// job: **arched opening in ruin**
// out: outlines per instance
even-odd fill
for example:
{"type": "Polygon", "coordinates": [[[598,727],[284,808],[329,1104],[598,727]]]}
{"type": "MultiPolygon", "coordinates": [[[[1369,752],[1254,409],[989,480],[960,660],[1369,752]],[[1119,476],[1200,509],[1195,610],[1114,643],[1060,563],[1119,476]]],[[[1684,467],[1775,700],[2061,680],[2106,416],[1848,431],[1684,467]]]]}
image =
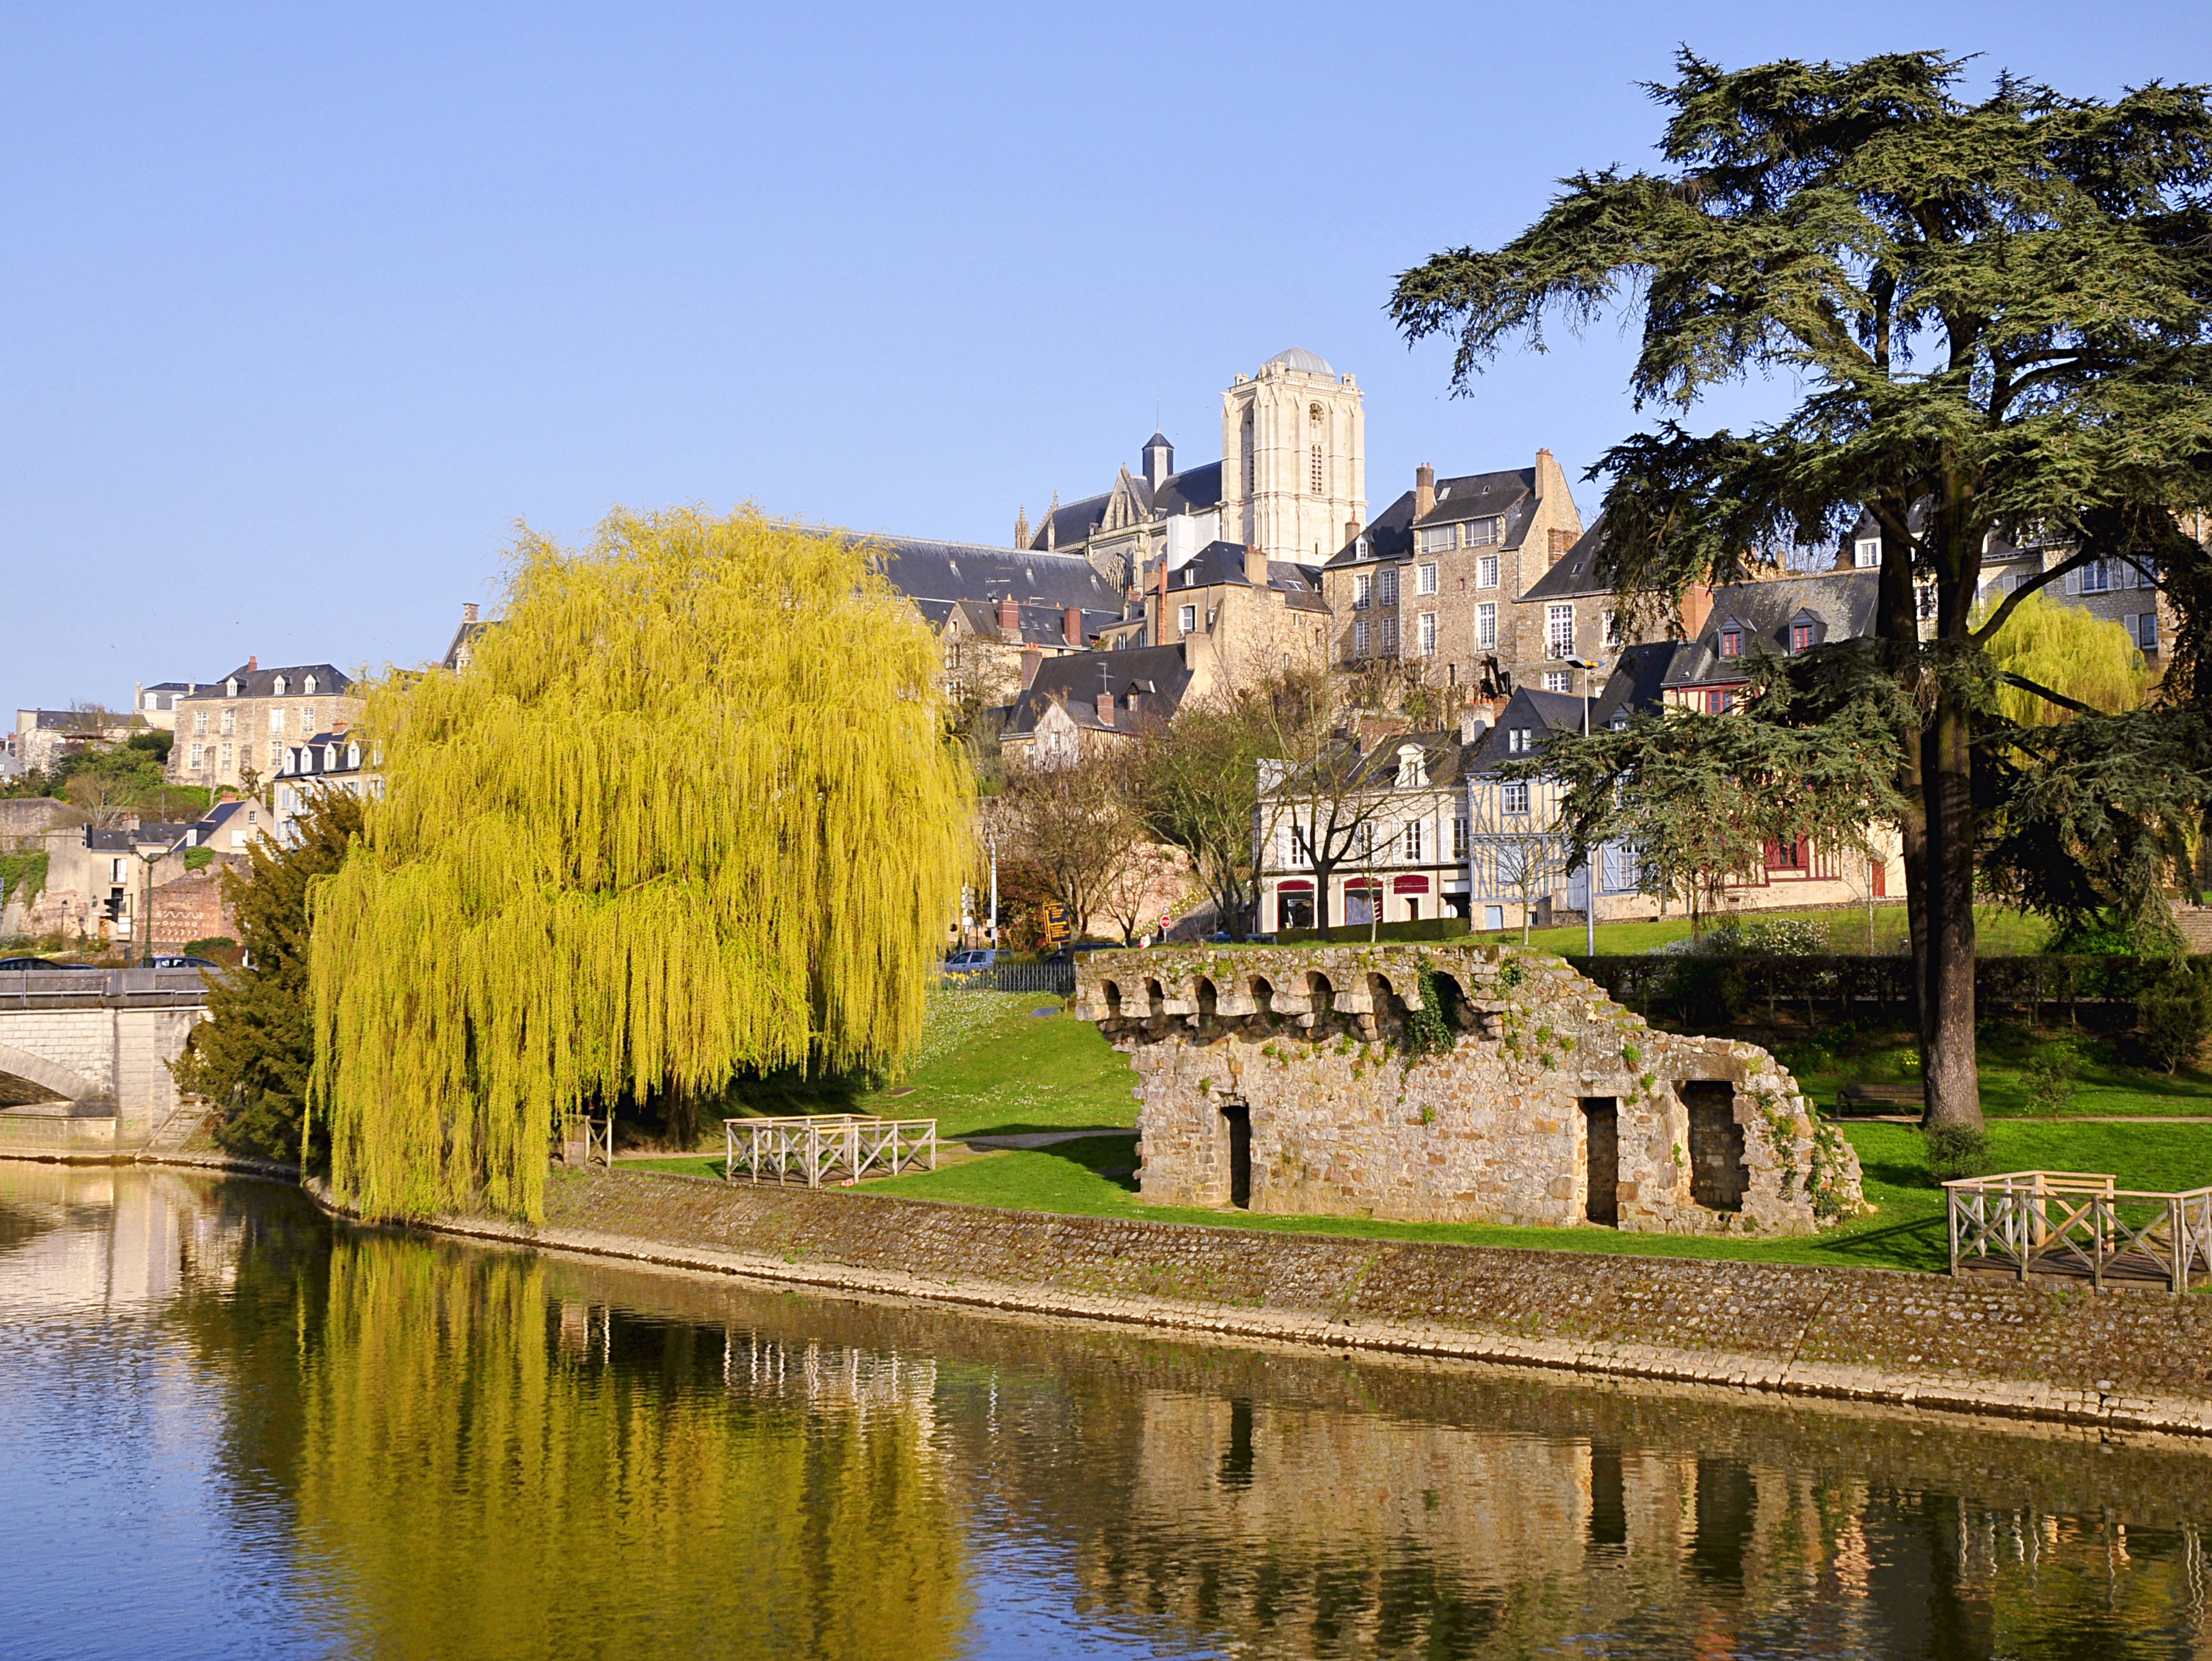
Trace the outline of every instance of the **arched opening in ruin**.
{"type": "Polygon", "coordinates": [[[1147,1004],[1147,1013],[1152,1016],[1160,1016],[1164,1014],[1164,995],[1160,981],[1150,978],[1146,983],[1147,1004]]]}
{"type": "Polygon", "coordinates": [[[1117,983],[1111,981],[1101,982],[1101,991],[1109,1018],[1118,1018],[1121,1012],[1121,995],[1117,983]]]}
{"type": "Polygon", "coordinates": [[[1749,1178],[1744,1165],[1745,1141],[1743,1129],[1735,1116],[1735,1087],[1727,1081],[1686,1081],[1677,1086],[1689,1118],[1688,1147],[1692,1202],[1718,1212],[1740,1212],[1749,1178]]]}
{"type": "Polygon", "coordinates": [[[1195,1001],[1198,1016],[1200,1021],[1208,1021],[1216,1018],[1218,1008],[1218,993],[1213,983],[1209,977],[1200,977],[1195,984],[1195,1001]]]}
{"type": "Polygon", "coordinates": [[[1404,1001],[1399,997],[1389,979],[1382,975],[1371,973],[1366,977],[1367,989],[1371,1008],[1377,1021],[1402,1022],[1407,1012],[1404,1001]]]}
{"type": "Polygon", "coordinates": [[[1448,1029],[1455,1032],[1474,1030],[1479,1025],[1474,1011],[1457,979],[1448,973],[1432,972],[1431,978],[1431,986],[1438,1006],[1437,1010],[1448,1029]]]}
{"type": "Polygon", "coordinates": [[[1256,1013],[1264,1015],[1273,1014],[1273,989],[1270,982],[1265,977],[1254,978],[1249,983],[1249,991],[1256,1013]]]}
{"type": "Polygon", "coordinates": [[[1595,1226],[1619,1226],[1619,1157],[1617,1098],[1583,1098],[1580,1105],[1585,1129],[1586,1176],[1584,1220],[1595,1226]]]}
{"type": "Polygon", "coordinates": [[[1310,971],[1307,976],[1307,993],[1312,1013],[1316,1016],[1330,1013],[1333,1007],[1334,989],[1328,977],[1317,971],[1310,971]]]}
{"type": "Polygon", "coordinates": [[[1249,1104],[1242,1101],[1224,1101],[1220,1110],[1228,1135],[1229,1204],[1237,1208],[1249,1208],[1251,1181],[1251,1122],[1249,1104]]]}

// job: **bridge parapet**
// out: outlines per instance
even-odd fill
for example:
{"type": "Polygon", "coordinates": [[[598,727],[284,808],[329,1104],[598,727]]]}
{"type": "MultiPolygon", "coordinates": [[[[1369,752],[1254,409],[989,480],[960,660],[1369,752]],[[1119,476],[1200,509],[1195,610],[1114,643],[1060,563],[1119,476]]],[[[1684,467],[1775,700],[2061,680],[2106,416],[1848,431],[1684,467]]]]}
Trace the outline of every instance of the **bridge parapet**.
{"type": "Polygon", "coordinates": [[[97,1007],[146,1008],[199,1006],[205,1003],[206,984],[199,970],[135,969],[0,970],[0,1009],[97,1007]]]}
{"type": "Polygon", "coordinates": [[[1753,1045],[1656,1031],[1557,957],[1502,946],[1316,946],[1172,948],[1090,953],[1078,962],[1076,1009],[1128,1055],[1139,1078],[1140,1189],[1146,1198],[1175,1204],[1232,1204],[1267,1212],[1568,1226],[1588,1223],[1669,1232],[1805,1233],[1863,1207],[1856,1158],[1771,1055],[1753,1045]]]}
{"type": "Polygon", "coordinates": [[[205,1017],[206,987],[198,970],[0,970],[0,1153],[46,1158],[127,1153],[143,1147],[168,1123],[181,1102],[168,1066],[182,1053],[193,1026],[205,1017]]]}

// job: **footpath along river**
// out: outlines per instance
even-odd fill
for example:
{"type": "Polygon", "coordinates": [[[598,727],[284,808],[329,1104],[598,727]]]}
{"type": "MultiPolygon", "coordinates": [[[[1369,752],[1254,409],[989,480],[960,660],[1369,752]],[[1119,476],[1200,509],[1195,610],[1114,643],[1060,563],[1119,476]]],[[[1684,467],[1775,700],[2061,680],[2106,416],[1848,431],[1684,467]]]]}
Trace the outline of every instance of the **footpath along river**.
{"type": "Polygon", "coordinates": [[[2212,1652],[2203,1535],[2212,1520],[2212,1449],[1557,1379],[1455,1364],[1165,1341],[1126,1331],[763,1289],[732,1281],[346,1226],[282,1184],[164,1170],[0,1164],[0,1511],[9,1536],[0,1652],[12,1657],[2203,1657],[2212,1652]]]}

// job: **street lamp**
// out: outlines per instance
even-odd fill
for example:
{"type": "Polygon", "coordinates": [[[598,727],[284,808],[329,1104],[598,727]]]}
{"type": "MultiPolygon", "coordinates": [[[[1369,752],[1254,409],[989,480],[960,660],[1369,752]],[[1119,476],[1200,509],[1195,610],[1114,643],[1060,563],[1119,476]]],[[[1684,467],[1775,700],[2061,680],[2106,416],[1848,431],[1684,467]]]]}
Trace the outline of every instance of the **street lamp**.
{"type": "MultiPolygon", "coordinates": [[[[1586,739],[1590,734],[1591,684],[1593,674],[1603,666],[1603,659],[1588,660],[1574,658],[1567,660],[1568,666],[1583,671],[1583,735],[1586,739]]],[[[1594,861],[1586,858],[1585,875],[1586,956],[1595,958],[1595,920],[1597,880],[1594,861]]]]}
{"type": "Polygon", "coordinates": [[[157,837],[138,836],[134,838],[134,850],[142,862],[143,904],[139,921],[143,945],[142,966],[152,968],[154,958],[151,893],[151,874],[155,863],[183,844],[184,837],[167,840],[157,837]]]}

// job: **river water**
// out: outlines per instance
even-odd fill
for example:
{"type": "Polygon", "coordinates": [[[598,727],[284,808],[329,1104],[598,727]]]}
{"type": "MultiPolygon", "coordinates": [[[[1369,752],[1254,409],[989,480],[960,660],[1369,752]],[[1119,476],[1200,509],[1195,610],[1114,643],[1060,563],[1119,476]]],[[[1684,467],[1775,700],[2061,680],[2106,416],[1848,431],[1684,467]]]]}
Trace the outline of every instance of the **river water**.
{"type": "Polygon", "coordinates": [[[335,1226],[283,1186],[159,1171],[0,1165],[0,1515],[8,1525],[0,1652],[11,1657],[2212,1657],[2202,1530],[2212,1518],[2212,1452],[1600,1386],[1461,1366],[1215,1347],[878,1302],[824,1299],[335,1226]]]}

